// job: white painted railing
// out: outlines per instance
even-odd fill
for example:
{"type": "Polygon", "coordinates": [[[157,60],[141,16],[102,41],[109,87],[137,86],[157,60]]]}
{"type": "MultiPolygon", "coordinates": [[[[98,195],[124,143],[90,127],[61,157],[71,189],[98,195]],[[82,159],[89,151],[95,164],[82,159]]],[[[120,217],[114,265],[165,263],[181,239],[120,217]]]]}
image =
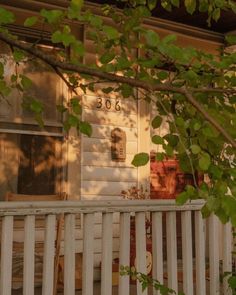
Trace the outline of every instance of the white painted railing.
{"type": "MultiPolygon", "coordinates": [[[[205,220],[203,220],[200,212],[203,202],[196,201],[184,206],[176,206],[173,200],[152,200],[126,201],[70,201],[48,202],[0,202],[0,216],[2,220],[1,233],[1,262],[0,295],[10,295],[12,287],[12,270],[14,234],[14,219],[24,216],[24,230],[23,295],[34,295],[34,258],[36,230],[35,223],[37,216],[45,215],[42,294],[47,295],[53,294],[53,277],[56,216],[64,213],[64,295],[70,295],[75,294],[75,263],[76,241],[82,239],[83,247],[82,252],[83,256],[82,271],[82,295],[93,295],[94,267],[94,246],[95,214],[102,213],[101,254],[101,295],[111,295],[113,290],[112,283],[113,237],[113,215],[119,213],[119,265],[130,265],[130,224],[131,216],[135,216],[135,234],[136,266],[138,271],[146,273],[146,244],[147,240],[146,227],[147,216],[151,224],[152,276],[177,291],[182,289],[186,295],[203,295],[207,294],[214,295],[221,294],[230,295],[225,279],[221,287],[220,282],[220,273],[231,270],[232,264],[232,255],[231,228],[230,224],[221,226],[215,216],[211,216],[207,222],[209,230],[205,231],[205,220]],[[177,211],[181,219],[181,242],[176,227],[177,211]],[[74,222],[81,216],[81,228],[77,229],[74,222]],[[81,232],[82,236],[78,237],[77,230],[81,232]],[[179,251],[180,244],[182,253],[181,258],[179,251]]],[[[125,276],[119,276],[119,295],[141,294],[148,295],[147,290],[142,293],[141,286],[137,282],[137,288],[131,288],[129,278],[125,276]]],[[[154,295],[158,293],[154,289],[154,295]]]]}

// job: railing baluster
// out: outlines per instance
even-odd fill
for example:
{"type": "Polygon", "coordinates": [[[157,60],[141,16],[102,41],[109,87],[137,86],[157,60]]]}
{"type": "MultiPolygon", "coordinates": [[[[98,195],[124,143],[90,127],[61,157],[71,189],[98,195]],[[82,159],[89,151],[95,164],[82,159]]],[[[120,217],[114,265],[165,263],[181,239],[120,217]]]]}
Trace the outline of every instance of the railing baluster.
{"type": "MultiPolygon", "coordinates": [[[[232,226],[230,222],[226,223],[228,224],[223,225],[223,273],[226,272],[232,272],[232,226]]],[[[223,280],[223,294],[226,295],[230,295],[232,294],[232,290],[230,290],[227,280],[227,278],[226,276],[223,280]]]]}
{"type": "Polygon", "coordinates": [[[205,266],[205,231],[204,222],[202,217],[202,213],[200,211],[196,211],[195,214],[195,247],[196,255],[195,259],[196,277],[196,295],[205,295],[206,293],[206,287],[205,266]]]}
{"type": "Polygon", "coordinates": [[[65,214],[64,238],[64,294],[67,295],[71,295],[75,294],[75,215],[73,214],[65,214]]]}
{"type": "MultiPolygon", "coordinates": [[[[120,216],[120,249],[119,262],[119,266],[129,266],[130,264],[130,213],[121,213],[120,216]]],[[[130,294],[129,289],[129,276],[119,276],[119,295],[128,295],[130,294]]]]}
{"type": "MultiPolygon", "coordinates": [[[[153,278],[158,280],[161,283],[163,283],[163,241],[162,220],[162,212],[156,212],[152,213],[152,246],[153,266],[152,268],[153,278]]],[[[153,289],[153,295],[155,295],[160,294],[157,290],[153,289]]]]}
{"type": "Polygon", "coordinates": [[[56,216],[51,214],[47,216],[46,215],[45,226],[45,235],[44,242],[43,271],[42,292],[43,295],[53,294],[53,276],[54,266],[55,238],[56,216]]]}
{"type": "Polygon", "coordinates": [[[113,214],[111,213],[104,213],[102,219],[103,220],[102,227],[102,259],[101,280],[101,295],[111,295],[112,293],[112,243],[113,229],[112,225],[113,223],[112,218],[113,220],[113,214]]]}
{"type": "Polygon", "coordinates": [[[11,293],[12,279],[12,262],[13,232],[13,216],[5,216],[7,217],[2,217],[2,227],[1,248],[1,269],[0,290],[0,294],[3,295],[10,295],[11,293]]]}
{"type": "MultiPolygon", "coordinates": [[[[136,265],[137,271],[146,274],[147,271],[146,266],[147,268],[146,257],[146,236],[145,223],[146,217],[145,212],[140,212],[135,214],[135,235],[136,241],[135,239],[136,247],[136,265]]],[[[137,295],[147,295],[147,288],[143,293],[141,284],[137,281],[137,295]]]]}
{"type": "Polygon", "coordinates": [[[83,281],[82,285],[83,287],[82,294],[85,295],[92,295],[93,293],[93,284],[94,262],[94,214],[84,214],[83,218],[84,222],[83,231],[83,262],[82,271],[83,275],[82,279],[83,281]]]}
{"type": "Polygon", "coordinates": [[[35,216],[31,215],[29,215],[25,217],[25,222],[24,235],[25,233],[24,242],[24,261],[23,282],[23,294],[26,295],[33,295],[34,293],[34,276],[35,258],[34,254],[35,250],[35,216]]]}
{"type": "Polygon", "coordinates": [[[220,285],[219,266],[219,231],[218,233],[219,226],[218,221],[216,216],[212,214],[209,218],[209,253],[210,273],[210,295],[219,295],[220,293],[220,285]]]}
{"type": "Polygon", "coordinates": [[[189,295],[193,295],[193,267],[192,246],[192,228],[191,215],[191,211],[183,211],[185,212],[181,212],[181,218],[182,238],[182,249],[183,269],[183,287],[184,293],[189,295]]]}
{"type": "Polygon", "coordinates": [[[168,283],[168,287],[171,288],[177,292],[178,290],[177,266],[177,246],[176,225],[176,212],[167,212],[166,215],[166,226],[167,246],[167,263],[168,283]]]}

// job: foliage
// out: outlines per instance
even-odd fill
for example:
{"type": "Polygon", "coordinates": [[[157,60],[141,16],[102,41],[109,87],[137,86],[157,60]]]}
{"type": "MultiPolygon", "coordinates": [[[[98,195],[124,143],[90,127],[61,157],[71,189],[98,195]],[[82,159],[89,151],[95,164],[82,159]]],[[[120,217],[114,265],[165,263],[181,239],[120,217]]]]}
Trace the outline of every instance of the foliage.
{"type": "MultiPolygon", "coordinates": [[[[45,53],[37,44],[43,41],[44,36],[31,45],[21,42],[19,38],[11,34],[7,25],[14,23],[16,17],[10,12],[0,7],[0,40],[9,45],[16,69],[30,58],[37,58],[55,71],[63,80],[73,95],[70,101],[56,107],[64,116],[64,127],[67,132],[72,127],[89,136],[93,133],[90,124],[82,120],[82,105],[77,90],[82,89],[85,93],[101,82],[111,83],[103,89],[104,93],[118,92],[124,99],[128,97],[149,102],[156,114],[151,124],[154,129],[161,127],[164,118],[169,127],[169,133],[162,137],[155,135],[152,139],[153,143],[159,145],[163,151],[157,154],[156,159],[160,161],[167,157],[177,156],[182,171],[193,174],[195,186],[188,186],[178,200],[180,204],[191,198],[202,198],[207,201],[202,211],[205,217],[214,212],[224,223],[230,219],[236,226],[236,161],[235,157],[236,141],[236,114],[235,110],[236,98],[236,78],[235,74],[236,52],[223,50],[214,55],[189,47],[181,48],[177,44],[175,35],[168,35],[161,39],[157,32],[143,27],[143,20],[151,15],[158,2],[154,0],[134,0],[124,1],[122,10],[107,4],[102,7],[103,17],[110,17],[111,22],[106,23],[103,18],[84,9],[82,0],[71,0],[67,10],[48,10],[42,9],[38,16],[31,16],[24,21],[25,27],[50,25],[51,33],[51,41],[57,49],[57,54],[53,56],[45,53]],[[84,65],[82,61],[87,52],[83,43],[73,32],[73,24],[83,25],[98,55],[98,63],[84,65]],[[209,182],[197,183],[195,176],[196,171],[200,174],[207,174],[209,182]],[[134,51],[139,51],[139,56],[134,55],[134,51]]],[[[30,86],[30,80],[27,76],[17,71],[7,81],[5,70],[5,64],[3,56],[0,60],[0,96],[5,101],[15,87],[21,93],[23,106],[33,111],[38,122],[43,126],[43,107],[36,97],[27,97],[27,90],[30,86]]],[[[208,12],[208,22],[219,19],[222,9],[235,9],[235,2],[224,0],[207,1],[185,0],[184,4],[189,14],[195,11],[208,12]]],[[[146,165],[149,160],[149,153],[140,153],[135,156],[133,162],[134,166],[146,165]]],[[[181,5],[178,0],[162,0],[161,5],[168,10],[181,5]]],[[[228,36],[227,40],[231,46],[236,43],[235,36],[228,36]]]]}
{"type": "Polygon", "coordinates": [[[151,277],[140,272],[137,272],[135,268],[136,267],[121,266],[120,269],[120,275],[125,276],[123,275],[127,275],[130,276],[132,280],[136,280],[140,283],[142,287],[142,291],[146,290],[148,287],[152,287],[156,290],[160,292],[161,295],[168,295],[173,294],[184,295],[184,293],[180,292],[176,293],[174,290],[167,287],[163,284],[158,281],[159,280],[154,279],[151,277]]]}

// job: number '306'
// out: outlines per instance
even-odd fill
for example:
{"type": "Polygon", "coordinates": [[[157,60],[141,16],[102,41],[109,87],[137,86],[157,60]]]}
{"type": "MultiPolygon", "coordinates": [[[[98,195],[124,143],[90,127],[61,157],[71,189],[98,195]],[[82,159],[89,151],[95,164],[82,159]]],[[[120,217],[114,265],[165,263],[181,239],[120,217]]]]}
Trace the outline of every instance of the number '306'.
{"type": "Polygon", "coordinates": [[[98,109],[103,108],[107,109],[108,110],[113,109],[113,107],[116,111],[120,111],[121,110],[120,101],[118,100],[113,101],[115,100],[113,100],[101,98],[97,98],[97,107],[98,109]]]}

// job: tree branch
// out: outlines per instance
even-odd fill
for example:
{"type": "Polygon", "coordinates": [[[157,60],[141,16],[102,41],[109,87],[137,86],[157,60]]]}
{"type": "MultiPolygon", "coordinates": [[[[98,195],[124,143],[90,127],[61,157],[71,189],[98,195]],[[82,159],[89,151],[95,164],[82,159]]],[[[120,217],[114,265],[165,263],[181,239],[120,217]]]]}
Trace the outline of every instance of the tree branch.
{"type": "MultiPolygon", "coordinates": [[[[103,72],[99,69],[90,68],[84,65],[77,65],[66,62],[62,62],[55,58],[44,53],[31,45],[29,45],[0,32],[0,39],[9,45],[15,47],[24,51],[40,59],[53,68],[58,70],[59,69],[67,71],[75,72],[80,74],[84,74],[118,83],[124,83],[137,88],[141,88],[150,91],[163,91],[179,93],[183,94],[186,98],[203,116],[209,122],[224,136],[227,141],[231,143],[234,148],[236,148],[236,143],[234,139],[230,136],[226,130],[219,125],[215,119],[208,114],[200,104],[196,101],[191,92],[204,92],[208,91],[213,93],[219,91],[219,88],[215,89],[211,88],[196,89],[192,88],[189,91],[185,88],[174,87],[168,83],[155,84],[144,81],[122,76],[116,74],[103,72]]],[[[224,89],[220,90],[220,92],[225,93],[230,90],[224,89]]],[[[233,91],[232,89],[229,91],[233,91]]]]}

